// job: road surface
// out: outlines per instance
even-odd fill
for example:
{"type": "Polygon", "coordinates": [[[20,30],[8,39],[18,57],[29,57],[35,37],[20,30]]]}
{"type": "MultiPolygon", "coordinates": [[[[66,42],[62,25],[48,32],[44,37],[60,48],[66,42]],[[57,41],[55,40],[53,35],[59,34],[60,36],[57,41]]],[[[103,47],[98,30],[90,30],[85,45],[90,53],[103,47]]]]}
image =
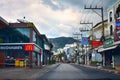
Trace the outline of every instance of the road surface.
{"type": "Polygon", "coordinates": [[[89,68],[83,67],[79,65],[69,64],[60,64],[60,65],[53,69],[48,72],[36,80],[74,80],[89,79],[100,79],[104,80],[102,79],[109,80],[113,80],[120,79],[120,76],[118,75],[117,75],[110,73],[99,70],[89,68]]]}

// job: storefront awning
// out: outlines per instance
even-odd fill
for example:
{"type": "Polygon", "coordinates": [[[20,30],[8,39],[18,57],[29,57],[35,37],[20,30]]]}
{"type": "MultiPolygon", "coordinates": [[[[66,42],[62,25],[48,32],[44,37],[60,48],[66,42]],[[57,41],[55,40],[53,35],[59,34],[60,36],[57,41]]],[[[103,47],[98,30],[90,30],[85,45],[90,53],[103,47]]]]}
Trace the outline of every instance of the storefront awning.
{"type": "Polygon", "coordinates": [[[107,48],[103,48],[103,47],[98,49],[98,52],[101,52],[113,49],[114,49],[118,46],[114,46],[107,48]]]}

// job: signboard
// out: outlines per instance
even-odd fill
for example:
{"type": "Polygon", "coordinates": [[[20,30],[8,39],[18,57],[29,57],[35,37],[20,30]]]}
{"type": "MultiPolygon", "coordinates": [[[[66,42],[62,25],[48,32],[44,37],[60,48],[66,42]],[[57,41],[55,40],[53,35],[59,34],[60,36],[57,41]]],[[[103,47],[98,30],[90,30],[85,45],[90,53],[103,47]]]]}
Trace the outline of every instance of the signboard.
{"type": "Polygon", "coordinates": [[[33,44],[16,44],[12,43],[14,44],[0,44],[0,51],[30,51],[28,52],[33,51],[40,53],[41,55],[43,53],[42,48],[40,48],[33,44]]]}
{"type": "Polygon", "coordinates": [[[102,42],[100,41],[92,41],[92,48],[96,48],[102,45],[102,42]]]}
{"type": "Polygon", "coordinates": [[[86,37],[82,37],[82,43],[81,41],[82,45],[88,45],[88,38],[86,37]]]}
{"type": "Polygon", "coordinates": [[[32,44],[25,44],[24,46],[24,50],[27,51],[34,51],[34,45],[32,44]]]}
{"type": "Polygon", "coordinates": [[[114,41],[119,41],[120,39],[120,20],[116,20],[116,26],[114,32],[114,41]]]}
{"type": "Polygon", "coordinates": [[[4,44],[2,45],[0,45],[0,51],[34,51],[34,44],[10,44],[12,45],[6,44],[7,45],[4,44]]]}
{"type": "Polygon", "coordinates": [[[1,51],[8,50],[23,50],[24,49],[22,45],[0,45],[0,51],[3,50],[1,51]]]}
{"type": "Polygon", "coordinates": [[[110,38],[108,39],[106,39],[103,43],[104,47],[109,47],[113,44],[114,40],[110,38]]]}
{"type": "Polygon", "coordinates": [[[120,22],[118,22],[120,21],[116,22],[116,28],[119,29],[120,29],[120,22]]]}

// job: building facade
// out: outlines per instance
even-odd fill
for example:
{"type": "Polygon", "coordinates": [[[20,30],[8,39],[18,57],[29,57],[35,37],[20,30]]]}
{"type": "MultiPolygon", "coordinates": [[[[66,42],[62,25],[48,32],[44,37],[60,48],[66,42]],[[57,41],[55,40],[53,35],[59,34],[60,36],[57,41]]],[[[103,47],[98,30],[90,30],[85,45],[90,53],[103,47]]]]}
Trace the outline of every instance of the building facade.
{"type": "Polygon", "coordinates": [[[120,31],[120,0],[118,0],[115,4],[108,9],[108,30],[107,34],[104,39],[104,41],[100,41],[103,43],[102,46],[101,46],[95,49],[98,51],[98,52],[102,54],[102,65],[105,67],[114,68],[118,70],[120,70],[120,59],[119,61],[120,57],[120,50],[119,52],[120,48],[120,33],[119,35],[120,31]]]}
{"type": "Polygon", "coordinates": [[[41,67],[42,63],[42,60],[43,56],[42,58],[44,47],[43,48],[44,44],[44,43],[43,39],[45,38],[40,38],[41,35],[35,26],[32,22],[26,22],[22,21],[15,23],[9,23],[1,17],[0,18],[0,58],[1,56],[0,61],[1,64],[0,65],[1,67],[12,66],[20,66],[18,67],[27,66],[31,68],[34,67],[41,67]]]}
{"type": "MultiPolygon", "coordinates": [[[[101,62],[102,57],[100,57],[103,55],[96,51],[97,49],[95,48],[99,48],[98,47],[103,45],[102,41],[101,43],[102,31],[103,31],[102,22],[97,23],[94,27],[93,25],[93,28],[90,30],[93,31],[90,36],[89,39],[89,44],[90,46],[87,52],[86,53],[87,58],[86,59],[87,62],[85,63],[93,65],[92,64],[94,63],[101,62]],[[97,56],[100,55],[101,55],[101,56],[97,56]],[[93,36],[92,34],[93,33],[93,36]]],[[[104,35],[106,38],[109,34],[107,33],[109,32],[108,29],[108,20],[104,20],[103,23],[104,21],[104,35]]]]}
{"type": "Polygon", "coordinates": [[[120,57],[120,50],[119,52],[120,46],[119,48],[120,42],[120,0],[118,0],[116,3],[111,6],[108,10],[108,19],[109,33],[110,31],[109,35],[112,36],[113,41],[112,39],[113,44],[112,42],[112,47],[115,47],[111,50],[112,49],[109,50],[112,56],[111,59],[112,57],[111,64],[112,62],[112,67],[116,68],[116,69],[120,70],[120,59],[119,61],[120,57]]]}

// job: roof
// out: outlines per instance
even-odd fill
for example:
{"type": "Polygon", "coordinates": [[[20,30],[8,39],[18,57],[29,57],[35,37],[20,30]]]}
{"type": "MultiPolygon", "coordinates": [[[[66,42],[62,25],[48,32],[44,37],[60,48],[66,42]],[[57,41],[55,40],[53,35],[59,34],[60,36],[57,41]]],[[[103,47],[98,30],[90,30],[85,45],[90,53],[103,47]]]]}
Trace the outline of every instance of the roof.
{"type": "Polygon", "coordinates": [[[40,37],[41,37],[47,41],[48,43],[48,39],[45,34],[41,34],[40,37]]]}
{"type": "Polygon", "coordinates": [[[20,28],[24,27],[33,28],[38,35],[40,35],[40,33],[34,24],[32,22],[20,23],[22,22],[18,23],[9,23],[10,25],[10,27],[15,28],[16,27],[20,27],[20,28]]]}
{"type": "Polygon", "coordinates": [[[2,24],[6,26],[10,25],[9,24],[7,21],[0,16],[0,24],[2,24]]]}
{"type": "MultiPolygon", "coordinates": [[[[98,25],[102,24],[102,21],[98,23],[92,28],[96,28],[98,25]]],[[[104,23],[108,21],[107,19],[103,21],[104,23]]]]}

